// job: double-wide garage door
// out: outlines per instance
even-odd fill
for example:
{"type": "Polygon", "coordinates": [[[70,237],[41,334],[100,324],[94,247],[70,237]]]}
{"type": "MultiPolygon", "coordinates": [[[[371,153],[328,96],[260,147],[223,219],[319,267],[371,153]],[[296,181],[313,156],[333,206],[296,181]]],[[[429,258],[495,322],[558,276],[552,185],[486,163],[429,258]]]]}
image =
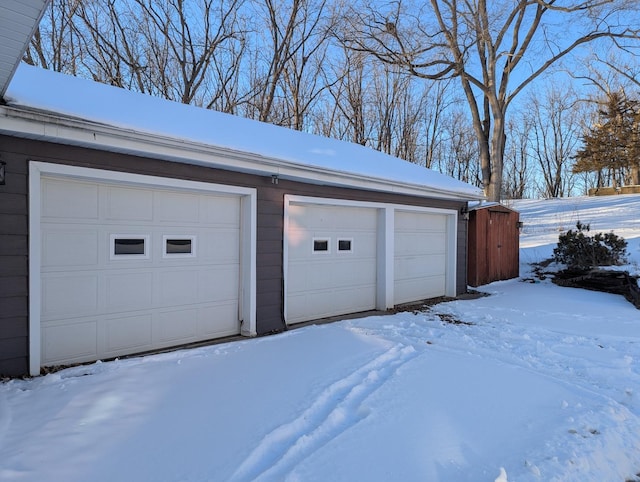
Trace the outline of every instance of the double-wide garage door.
{"type": "Polygon", "coordinates": [[[240,239],[240,196],[90,181],[67,178],[43,177],[41,184],[41,365],[48,365],[87,361],[145,351],[239,333],[240,239]]]}
{"type": "Polygon", "coordinates": [[[293,200],[288,204],[285,240],[287,248],[285,306],[286,321],[290,324],[332,316],[392,306],[447,294],[448,281],[455,271],[455,262],[451,261],[450,252],[455,249],[455,238],[450,231],[453,214],[383,205],[367,206],[331,204],[322,199],[315,203],[307,199],[300,201],[293,200]]]}

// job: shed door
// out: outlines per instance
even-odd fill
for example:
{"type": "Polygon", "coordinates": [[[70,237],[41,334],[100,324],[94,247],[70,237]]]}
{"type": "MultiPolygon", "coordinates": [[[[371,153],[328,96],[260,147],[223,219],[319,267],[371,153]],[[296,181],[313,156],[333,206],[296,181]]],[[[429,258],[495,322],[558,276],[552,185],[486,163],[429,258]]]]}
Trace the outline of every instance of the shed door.
{"type": "Polygon", "coordinates": [[[377,210],[372,208],[290,203],[288,213],[288,230],[285,236],[288,253],[285,300],[287,323],[295,323],[337,315],[374,309],[376,304],[376,254],[377,210]]]}
{"type": "Polygon", "coordinates": [[[489,271],[488,276],[490,281],[500,280],[513,278],[519,276],[519,240],[517,224],[517,217],[512,213],[489,209],[489,223],[487,227],[487,256],[489,271]]]}
{"type": "Polygon", "coordinates": [[[240,200],[238,196],[94,182],[65,178],[42,177],[41,232],[42,236],[41,295],[42,365],[64,364],[113,357],[239,333],[240,200]]]}
{"type": "Polygon", "coordinates": [[[409,211],[396,211],[395,217],[394,270],[394,303],[399,304],[446,295],[446,280],[448,241],[447,230],[447,215],[409,211]]]}

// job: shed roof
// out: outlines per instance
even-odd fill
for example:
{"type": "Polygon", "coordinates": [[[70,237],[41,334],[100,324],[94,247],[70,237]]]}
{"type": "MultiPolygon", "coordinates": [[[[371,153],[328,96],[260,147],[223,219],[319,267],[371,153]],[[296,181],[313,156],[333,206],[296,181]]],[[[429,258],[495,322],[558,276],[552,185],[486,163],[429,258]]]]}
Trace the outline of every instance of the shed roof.
{"type": "Polygon", "coordinates": [[[360,145],[302,132],[198,107],[170,101],[87,80],[21,64],[17,70],[5,94],[6,106],[0,108],[0,132],[46,140],[210,166],[311,182],[443,198],[480,199],[483,195],[478,188],[437,172],[360,145]]]}
{"type": "Polygon", "coordinates": [[[481,202],[477,203],[469,203],[469,211],[475,211],[485,209],[489,209],[501,211],[506,212],[513,212],[517,213],[520,212],[511,207],[505,206],[504,204],[497,202],[481,202]]]}

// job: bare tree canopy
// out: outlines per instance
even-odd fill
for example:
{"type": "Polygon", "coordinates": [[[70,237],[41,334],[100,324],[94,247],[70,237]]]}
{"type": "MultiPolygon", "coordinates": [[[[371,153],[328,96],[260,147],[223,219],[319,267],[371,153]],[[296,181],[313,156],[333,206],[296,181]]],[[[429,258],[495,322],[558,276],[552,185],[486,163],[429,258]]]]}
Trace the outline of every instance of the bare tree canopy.
{"type": "Polygon", "coordinates": [[[525,90],[545,82],[547,75],[572,67],[573,81],[603,88],[612,74],[638,88],[640,75],[635,54],[640,13],[638,0],[356,0],[352,3],[335,0],[52,0],[24,58],[28,63],[157,96],[362,144],[483,187],[490,200],[499,200],[503,195],[521,197],[526,193],[569,194],[571,190],[571,166],[576,148],[567,123],[570,111],[563,90],[550,97],[534,93],[538,103],[515,102],[525,90]],[[588,53],[593,60],[587,72],[573,73],[582,55],[588,53]]]}
{"type": "Polygon", "coordinates": [[[372,54],[381,61],[402,66],[417,77],[434,80],[457,77],[467,102],[477,140],[482,167],[482,185],[491,200],[500,200],[506,137],[506,113],[513,100],[532,82],[581,46],[600,40],[608,40],[619,47],[631,49],[637,47],[638,33],[637,26],[633,24],[637,11],[637,3],[626,0],[466,0],[432,0],[425,2],[410,0],[396,0],[382,5],[378,2],[354,6],[349,17],[349,25],[343,35],[344,42],[355,49],[372,54]]]}

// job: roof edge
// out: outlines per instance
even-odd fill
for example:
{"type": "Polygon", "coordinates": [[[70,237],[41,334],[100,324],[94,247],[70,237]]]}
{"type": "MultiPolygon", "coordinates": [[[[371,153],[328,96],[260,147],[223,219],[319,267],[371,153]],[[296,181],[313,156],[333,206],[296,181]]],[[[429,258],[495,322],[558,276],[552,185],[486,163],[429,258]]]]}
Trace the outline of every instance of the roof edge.
{"type": "Polygon", "coordinates": [[[5,102],[4,97],[11,81],[17,70],[36,30],[37,30],[43,17],[47,7],[51,0],[38,0],[40,4],[34,8],[39,9],[38,17],[32,17],[33,22],[29,34],[19,41],[22,45],[19,51],[14,51],[18,54],[9,70],[6,82],[0,83],[0,101],[5,102]]]}
{"type": "Polygon", "coordinates": [[[0,132],[20,137],[123,153],[171,161],[268,176],[276,175],[283,179],[355,188],[442,199],[467,201],[482,200],[484,196],[462,191],[441,189],[419,184],[406,183],[342,171],[301,164],[248,152],[124,128],[36,109],[6,105],[1,105],[0,117],[3,121],[0,127],[0,132]]]}

